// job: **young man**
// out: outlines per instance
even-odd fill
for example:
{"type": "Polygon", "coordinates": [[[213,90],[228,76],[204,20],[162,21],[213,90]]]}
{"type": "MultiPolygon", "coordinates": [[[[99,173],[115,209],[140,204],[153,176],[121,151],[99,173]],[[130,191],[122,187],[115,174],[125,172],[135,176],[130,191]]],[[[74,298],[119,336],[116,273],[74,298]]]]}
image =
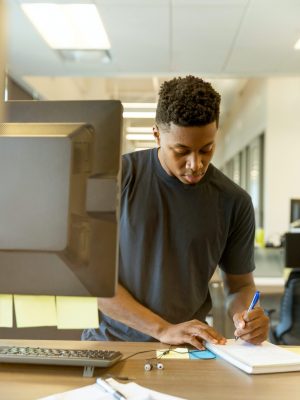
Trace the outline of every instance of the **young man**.
{"type": "Polygon", "coordinates": [[[227,300],[228,311],[235,325],[235,335],[246,341],[257,344],[266,339],[268,331],[268,319],[261,308],[257,306],[252,312],[246,312],[255,291],[252,273],[255,267],[253,258],[255,224],[252,204],[249,195],[225,176],[210,163],[214,152],[219,118],[220,95],[207,82],[192,76],[176,78],[164,83],[161,87],[156,116],[156,125],[152,128],[159,148],[127,154],[123,158],[122,200],[120,226],[119,284],[116,297],[108,299],[101,298],[98,302],[102,318],[99,331],[90,330],[83,333],[83,340],[94,340],[159,341],[174,345],[189,344],[203,350],[203,340],[224,344],[227,339],[204,322],[211,306],[208,284],[218,264],[221,268],[227,300]]]}

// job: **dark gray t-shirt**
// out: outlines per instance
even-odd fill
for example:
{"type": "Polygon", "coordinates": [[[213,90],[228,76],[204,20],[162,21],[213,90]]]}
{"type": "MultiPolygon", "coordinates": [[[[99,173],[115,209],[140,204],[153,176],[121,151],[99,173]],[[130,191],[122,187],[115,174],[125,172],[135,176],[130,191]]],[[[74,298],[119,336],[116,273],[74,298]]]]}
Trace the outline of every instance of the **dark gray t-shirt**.
{"type": "MultiPolygon", "coordinates": [[[[176,178],[167,174],[159,162],[157,149],[152,149],[123,155],[122,197],[120,221],[120,238],[119,281],[132,295],[136,300],[171,323],[179,323],[193,319],[204,320],[211,307],[211,299],[208,288],[208,283],[218,264],[223,271],[232,274],[244,274],[254,270],[254,239],[255,225],[252,203],[249,195],[211,164],[202,180],[194,185],[183,184],[176,178]]],[[[99,331],[91,330],[84,332],[83,338],[87,340],[113,340],[146,341],[154,339],[102,314],[99,331]]]]}

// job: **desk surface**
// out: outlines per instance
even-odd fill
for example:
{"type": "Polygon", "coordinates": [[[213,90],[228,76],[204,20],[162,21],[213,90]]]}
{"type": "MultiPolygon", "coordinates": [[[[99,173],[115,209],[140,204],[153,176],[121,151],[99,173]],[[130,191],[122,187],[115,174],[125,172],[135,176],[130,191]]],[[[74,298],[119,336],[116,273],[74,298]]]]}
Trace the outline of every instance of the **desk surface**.
{"type": "MultiPolygon", "coordinates": [[[[165,370],[144,371],[144,364],[145,360],[154,356],[154,352],[150,353],[137,355],[108,369],[96,369],[96,376],[110,374],[114,377],[127,377],[139,384],[155,390],[182,397],[191,400],[207,399],[212,400],[254,400],[281,400],[286,398],[290,400],[299,399],[300,387],[300,372],[258,375],[254,376],[248,375],[220,359],[208,360],[164,360],[165,370]]],[[[83,378],[81,367],[67,367],[7,364],[0,364],[0,397],[4,400],[34,400],[49,395],[73,389],[94,383],[96,378],[83,378]]],[[[120,350],[126,356],[136,352],[167,347],[159,343],[131,343],[109,342],[31,341],[7,340],[0,340],[0,345],[28,345],[70,348],[83,348],[92,349],[96,348],[120,350]]]]}

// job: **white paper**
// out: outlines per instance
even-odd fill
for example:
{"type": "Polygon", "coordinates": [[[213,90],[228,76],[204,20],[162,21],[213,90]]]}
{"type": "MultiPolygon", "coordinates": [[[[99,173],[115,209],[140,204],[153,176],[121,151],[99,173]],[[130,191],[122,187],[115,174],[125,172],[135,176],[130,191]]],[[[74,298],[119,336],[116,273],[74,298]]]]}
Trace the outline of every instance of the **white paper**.
{"type": "Polygon", "coordinates": [[[98,385],[94,384],[93,385],[85,386],[84,387],[57,394],[42,398],[42,399],[39,400],[84,400],[82,399],[91,400],[112,400],[113,396],[109,394],[105,393],[102,392],[98,385]]]}
{"type": "Polygon", "coordinates": [[[206,343],[207,348],[227,361],[248,373],[264,373],[292,371],[300,371],[300,356],[278,346],[272,344],[266,341],[259,345],[253,345],[241,340],[236,341],[229,338],[226,345],[215,345],[211,343],[206,343]]]}
{"type": "MultiPolygon", "coordinates": [[[[125,384],[120,383],[111,378],[106,380],[116,389],[126,396],[128,400],[185,400],[185,399],[165,394],[148,389],[137,384],[132,382],[125,384]]],[[[93,384],[77,389],[53,395],[39,399],[40,400],[115,400],[112,394],[105,393],[103,389],[97,384],[93,384]]]]}

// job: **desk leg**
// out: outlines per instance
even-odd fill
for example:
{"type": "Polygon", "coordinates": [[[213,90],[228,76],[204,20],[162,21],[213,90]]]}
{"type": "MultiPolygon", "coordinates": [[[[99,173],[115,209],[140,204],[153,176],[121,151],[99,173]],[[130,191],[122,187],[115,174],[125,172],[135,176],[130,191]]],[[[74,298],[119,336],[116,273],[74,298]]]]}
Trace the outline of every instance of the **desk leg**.
{"type": "Polygon", "coordinates": [[[213,325],[214,329],[215,329],[222,334],[227,338],[232,338],[234,330],[233,322],[232,321],[227,314],[225,303],[225,296],[222,282],[212,282],[210,285],[210,291],[213,305],[212,309],[213,325]]]}

